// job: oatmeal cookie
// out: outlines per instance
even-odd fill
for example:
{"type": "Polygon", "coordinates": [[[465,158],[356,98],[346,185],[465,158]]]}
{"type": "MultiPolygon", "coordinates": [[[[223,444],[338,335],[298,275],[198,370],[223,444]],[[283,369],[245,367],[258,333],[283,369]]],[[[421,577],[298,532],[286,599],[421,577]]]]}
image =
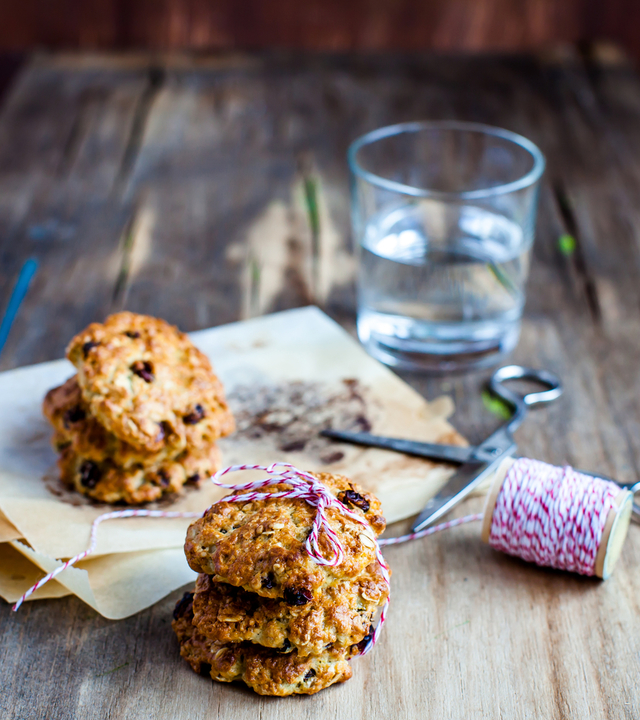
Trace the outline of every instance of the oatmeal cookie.
{"type": "Polygon", "coordinates": [[[224,682],[242,680],[256,692],[263,695],[286,696],[296,694],[313,694],[333,684],[347,680],[353,675],[345,654],[327,650],[319,655],[300,658],[296,651],[281,653],[249,643],[233,644],[222,644],[205,638],[193,624],[193,594],[188,592],[176,606],[172,626],[180,644],[180,654],[197,674],[210,675],[212,679],[224,682]]]}
{"type": "MultiPolygon", "coordinates": [[[[49,391],[45,397],[43,405],[43,413],[55,429],[54,446],[72,444],[75,453],[85,458],[99,463],[109,459],[122,468],[156,465],[162,461],[173,460],[180,451],[168,445],[160,452],[145,452],[122,440],[102,426],[90,413],[77,382],[77,376],[73,376],[62,385],[49,391]]],[[[203,442],[202,438],[188,438],[187,450],[204,452],[215,443],[210,440],[203,442]]]]}
{"type": "Polygon", "coordinates": [[[180,492],[186,483],[197,485],[220,468],[220,452],[214,444],[202,450],[185,450],[174,459],[170,459],[146,466],[133,464],[125,468],[108,459],[97,461],[77,453],[71,442],[63,435],[56,433],[54,437],[54,444],[60,452],[58,464],[62,481],[71,488],[96,500],[107,503],[140,504],[156,500],[167,494],[180,492]]]}
{"type": "Polygon", "coordinates": [[[234,421],[224,397],[222,385],[214,373],[207,357],[193,345],[187,336],[163,320],[127,312],[110,315],[103,324],[94,323],[73,338],[67,349],[67,356],[78,370],[77,380],[90,414],[107,430],[139,451],[150,453],[160,452],[169,446],[174,453],[190,446],[207,445],[234,430],[234,421]]]}
{"type": "Polygon", "coordinates": [[[332,585],[313,603],[295,607],[280,599],[263,598],[240,588],[212,581],[209,576],[202,574],[198,576],[193,604],[194,621],[200,634],[220,644],[250,642],[285,652],[296,650],[299,658],[321,653],[329,646],[346,649],[358,645],[370,632],[376,610],[388,597],[388,587],[382,576],[379,565],[376,561],[366,568],[363,574],[351,581],[346,581],[332,585]]]}
{"type": "MultiPolygon", "coordinates": [[[[327,486],[332,493],[369,522],[367,528],[335,508],[328,508],[326,518],[344,546],[344,560],[336,567],[320,565],[310,557],[304,547],[317,510],[300,498],[259,499],[244,503],[220,501],[209,508],[202,517],[188,528],[185,546],[186,559],[193,570],[213,576],[213,581],[228,583],[265,597],[282,598],[291,606],[306,605],[341,580],[357,578],[376,559],[374,534],[380,534],[385,528],[384,518],[380,515],[381,507],[378,499],[344,477],[325,473],[314,473],[315,477],[327,486]]],[[[325,557],[331,557],[332,551],[325,532],[320,531],[319,548],[325,557]]],[[[277,485],[262,491],[272,493],[290,487],[286,485],[277,485]]]]}
{"type": "Polygon", "coordinates": [[[75,453],[89,460],[100,463],[110,458],[117,466],[124,468],[152,465],[176,455],[176,450],[169,446],[159,452],[145,452],[133,447],[107,430],[91,415],[87,404],[82,396],[77,380],[77,376],[73,376],[62,385],[49,391],[45,397],[43,404],[43,413],[55,429],[53,443],[56,448],[72,445],[75,453]]]}

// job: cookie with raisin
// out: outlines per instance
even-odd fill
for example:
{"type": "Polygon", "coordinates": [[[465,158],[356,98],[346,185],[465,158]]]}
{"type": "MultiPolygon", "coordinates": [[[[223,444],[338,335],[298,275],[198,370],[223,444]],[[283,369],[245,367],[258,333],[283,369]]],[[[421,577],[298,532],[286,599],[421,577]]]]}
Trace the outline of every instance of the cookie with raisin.
{"type": "Polygon", "coordinates": [[[360,651],[359,645],[370,633],[376,611],[388,598],[388,586],[383,577],[379,564],[374,562],[357,578],[331,585],[314,602],[299,606],[292,606],[281,598],[265,598],[227,584],[214,582],[208,575],[200,574],[197,580],[193,606],[194,618],[200,634],[219,643],[233,643],[250,642],[284,652],[297,651],[299,658],[320,654],[328,647],[360,651]]]}
{"type": "Polygon", "coordinates": [[[159,452],[148,452],[136,448],[122,440],[102,426],[90,413],[88,405],[83,397],[75,374],[62,385],[52,389],[46,394],[43,404],[43,413],[55,429],[54,446],[58,447],[62,442],[65,446],[72,445],[75,453],[89,460],[100,463],[110,459],[122,468],[143,465],[156,465],[159,461],[175,457],[177,450],[169,445],[159,452]]]}
{"type": "Polygon", "coordinates": [[[67,356],[77,369],[77,381],[90,415],[109,432],[141,452],[155,453],[169,448],[174,453],[190,446],[206,445],[234,431],[234,421],[225,399],[222,384],[214,373],[207,357],[177,328],[160,319],[128,312],[122,312],[110,316],[102,323],[93,323],[72,339],[67,349],[67,356]]]}
{"type": "MultiPolygon", "coordinates": [[[[212,576],[214,581],[228,583],[265,597],[280,598],[293,607],[309,604],[331,587],[346,579],[356,579],[376,558],[376,537],[386,526],[378,499],[344,477],[327,473],[312,473],[334,495],[365,520],[365,524],[356,521],[337,508],[329,508],[326,512],[328,523],[339,539],[344,549],[344,558],[336,566],[318,564],[308,553],[305,546],[317,510],[302,499],[278,497],[229,502],[222,500],[212,506],[188,528],[185,546],[187,560],[194,571],[212,576]]],[[[318,544],[323,558],[332,558],[332,549],[325,531],[320,531],[318,544]]],[[[263,492],[269,495],[291,487],[284,484],[265,488],[263,492]]]]}
{"type": "Polygon", "coordinates": [[[145,466],[132,464],[126,467],[119,466],[111,459],[95,460],[77,453],[72,444],[63,435],[56,433],[53,440],[59,452],[58,466],[61,479],[67,486],[98,501],[112,504],[116,503],[136,505],[157,500],[164,496],[181,492],[185,484],[198,485],[219,469],[221,460],[218,448],[214,444],[202,450],[184,450],[173,459],[167,459],[145,466]]]}
{"type": "Polygon", "coordinates": [[[250,643],[219,643],[202,635],[194,622],[193,609],[193,595],[189,593],[176,605],[172,626],[180,645],[180,654],[195,672],[221,682],[242,681],[260,695],[287,696],[297,694],[314,694],[331,685],[348,680],[353,674],[347,659],[350,654],[346,651],[327,650],[317,655],[301,658],[295,650],[285,653],[250,643]]]}

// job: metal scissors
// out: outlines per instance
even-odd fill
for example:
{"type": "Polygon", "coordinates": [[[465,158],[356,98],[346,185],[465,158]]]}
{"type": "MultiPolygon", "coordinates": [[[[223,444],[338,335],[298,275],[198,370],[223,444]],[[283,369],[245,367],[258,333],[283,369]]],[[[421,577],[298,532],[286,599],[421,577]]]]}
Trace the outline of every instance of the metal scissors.
{"type": "MultiPolygon", "coordinates": [[[[532,369],[517,365],[509,365],[494,371],[489,383],[490,391],[506,402],[513,412],[510,419],[478,446],[464,447],[414,441],[397,438],[377,436],[366,433],[351,432],[329,429],[322,431],[322,435],[339,441],[386,449],[411,455],[459,464],[459,468],[437,495],[433,497],[419,515],[413,526],[413,532],[418,531],[438,520],[460,502],[498,467],[503,458],[515,452],[517,446],[512,435],[523,421],[529,407],[546,404],[560,397],[563,391],[560,379],[549,371],[532,369]],[[543,386],[543,390],[522,395],[507,388],[504,382],[518,379],[533,381],[543,386]]],[[[640,482],[618,485],[634,492],[640,490],[640,482]]],[[[634,503],[633,514],[637,522],[640,517],[640,507],[634,503]]],[[[610,480],[606,476],[580,471],[587,474],[610,480]]]]}

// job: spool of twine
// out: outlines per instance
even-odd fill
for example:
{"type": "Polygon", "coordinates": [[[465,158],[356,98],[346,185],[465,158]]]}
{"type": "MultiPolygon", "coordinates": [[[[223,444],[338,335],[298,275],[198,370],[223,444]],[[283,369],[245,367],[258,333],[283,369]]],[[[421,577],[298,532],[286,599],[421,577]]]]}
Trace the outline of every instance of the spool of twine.
{"type": "Polygon", "coordinates": [[[631,517],[633,496],[630,492],[609,481],[581,473],[568,466],[562,468],[526,458],[514,459],[506,458],[498,468],[488,495],[483,514],[482,540],[495,549],[537,564],[607,579],[620,555],[631,517]]]}

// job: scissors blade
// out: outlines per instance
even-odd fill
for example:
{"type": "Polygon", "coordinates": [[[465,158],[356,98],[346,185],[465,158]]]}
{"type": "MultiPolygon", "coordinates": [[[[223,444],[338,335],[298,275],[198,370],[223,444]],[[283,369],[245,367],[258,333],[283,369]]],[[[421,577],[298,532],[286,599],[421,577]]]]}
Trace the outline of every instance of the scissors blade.
{"type": "Polygon", "coordinates": [[[419,515],[412,528],[412,532],[417,532],[441,518],[460,502],[496,468],[503,456],[492,462],[483,464],[479,468],[478,464],[466,464],[461,466],[449,481],[445,485],[440,492],[431,499],[419,515]]]}
{"type": "MultiPolygon", "coordinates": [[[[371,447],[377,447],[415,456],[444,461],[459,463],[474,463],[474,453],[477,448],[421,442],[397,438],[378,436],[366,433],[354,432],[346,432],[329,429],[321,432],[323,436],[349,443],[358,444],[371,447]]],[[[473,467],[478,468],[477,463],[473,467]]]]}
{"type": "Polygon", "coordinates": [[[504,457],[515,451],[516,445],[507,428],[503,427],[496,431],[479,446],[473,449],[473,456],[485,461],[481,465],[469,463],[462,465],[440,491],[427,504],[416,520],[412,528],[415,533],[439,519],[460,502],[476,487],[495,470],[504,457]]]}

